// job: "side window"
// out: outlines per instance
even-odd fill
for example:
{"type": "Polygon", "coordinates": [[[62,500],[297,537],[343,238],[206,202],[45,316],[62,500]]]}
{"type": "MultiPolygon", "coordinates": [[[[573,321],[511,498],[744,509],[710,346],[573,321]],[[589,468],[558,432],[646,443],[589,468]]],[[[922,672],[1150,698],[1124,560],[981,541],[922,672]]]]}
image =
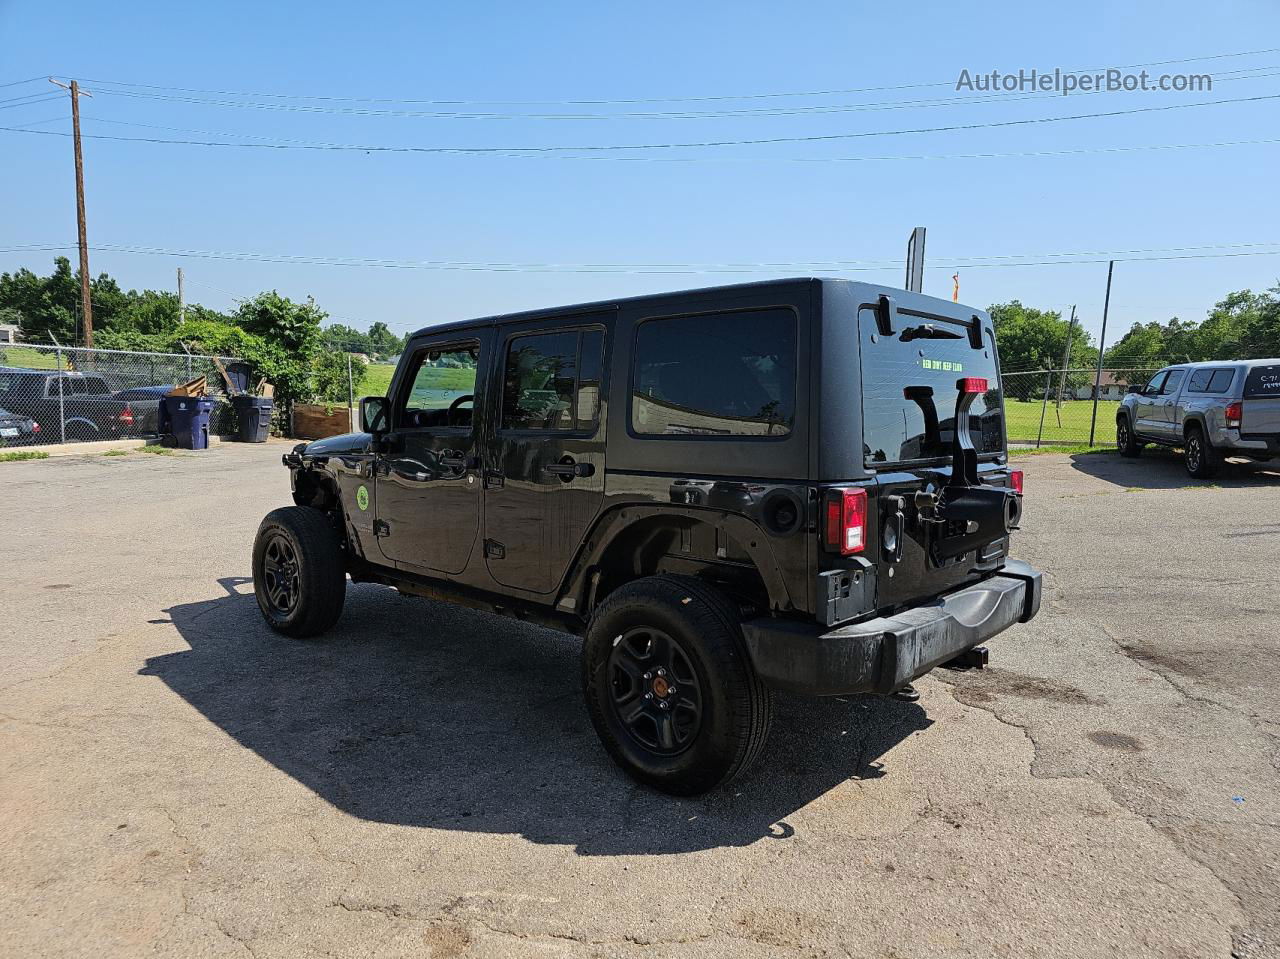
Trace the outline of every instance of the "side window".
{"type": "Polygon", "coordinates": [[[509,341],[504,367],[501,428],[515,430],[590,430],[598,419],[601,385],[603,331],[596,328],[533,333],[515,336],[509,341]]]}
{"type": "Polygon", "coordinates": [[[1192,392],[1201,393],[1208,392],[1207,388],[1209,384],[1214,371],[1206,369],[1202,369],[1194,372],[1188,382],[1187,391],[1192,392]]]}
{"type": "Polygon", "coordinates": [[[474,397],[480,346],[474,342],[425,349],[415,356],[411,384],[403,395],[397,421],[402,428],[470,427],[473,419],[474,397]]]}
{"type": "Polygon", "coordinates": [[[648,320],[637,328],[631,388],[631,427],[639,435],[785,437],[794,425],[796,400],[797,320],[793,311],[776,309],[648,320]]]}
{"type": "Polygon", "coordinates": [[[1161,395],[1170,395],[1176,393],[1185,375],[1185,370],[1178,369],[1170,371],[1166,380],[1160,391],[1161,395]]]}
{"type": "Polygon", "coordinates": [[[1234,377],[1234,371],[1230,369],[1217,369],[1212,372],[1212,376],[1206,389],[1205,392],[1216,394],[1224,394],[1228,392],[1234,377]]]}
{"type": "Polygon", "coordinates": [[[1167,371],[1160,371],[1147,383],[1142,392],[1146,395],[1155,395],[1159,393],[1163,385],[1168,374],[1167,371]]]}

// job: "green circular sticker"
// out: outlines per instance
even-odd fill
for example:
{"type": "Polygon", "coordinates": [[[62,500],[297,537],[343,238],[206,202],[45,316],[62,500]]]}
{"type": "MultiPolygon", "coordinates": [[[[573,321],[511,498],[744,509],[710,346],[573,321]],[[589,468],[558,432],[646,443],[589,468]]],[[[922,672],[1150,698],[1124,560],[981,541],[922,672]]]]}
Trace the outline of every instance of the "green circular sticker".
{"type": "Polygon", "coordinates": [[[357,488],[356,501],[359,508],[363,511],[368,509],[369,503],[369,493],[367,487],[361,486],[357,488]]]}

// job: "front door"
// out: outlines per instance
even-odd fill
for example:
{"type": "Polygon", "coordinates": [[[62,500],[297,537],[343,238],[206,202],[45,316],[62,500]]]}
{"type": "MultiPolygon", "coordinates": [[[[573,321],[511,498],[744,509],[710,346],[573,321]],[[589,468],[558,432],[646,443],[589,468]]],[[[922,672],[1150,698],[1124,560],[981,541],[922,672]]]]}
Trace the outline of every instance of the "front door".
{"type": "Polygon", "coordinates": [[[1178,416],[1177,403],[1178,396],[1186,371],[1182,369],[1175,369],[1170,371],[1160,390],[1160,394],[1156,399],[1158,422],[1158,436],[1167,440],[1181,439],[1182,434],[1180,417],[1178,416]]]}
{"type": "Polygon", "coordinates": [[[460,337],[416,339],[409,345],[411,353],[406,373],[393,384],[391,430],[386,434],[376,466],[376,530],[382,555],[400,565],[429,574],[456,574],[465,569],[478,540],[481,496],[479,477],[481,415],[484,408],[484,382],[492,333],[486,330],[460,337]]]}
{"type": "Polygon", "coordinates": [[[505,327],[500,332],[498,362],[501,384],[500,409],[494,411],[494,433],[489,445],[485,474],[485,551],[490,574],[502,585],[545,594],[556,589],[601,505],[604,493],[605,367],[606,338],[611,314],[505,327]]]}
{"type": "Polygon", "coordinates": [[[1159,414],[1157,404],[1160,398],[1160,390],[1167,376],[1167,371],[1159,371],[1136,396],[1134,404],[1134,432],[1150,436],[1158,435],[1160,429],[1158,421],[1159,414]]]}

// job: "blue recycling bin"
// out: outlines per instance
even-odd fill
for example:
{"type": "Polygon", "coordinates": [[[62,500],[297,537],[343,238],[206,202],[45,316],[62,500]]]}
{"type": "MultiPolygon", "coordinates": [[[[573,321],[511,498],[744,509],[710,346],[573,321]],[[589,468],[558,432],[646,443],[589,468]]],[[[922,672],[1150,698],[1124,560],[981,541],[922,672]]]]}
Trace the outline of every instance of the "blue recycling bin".
{"type": "Polygon", "coordinates": [[[172,435],[176,448],[199,450],[208,448],[210,419],[217,401],[210,397],[165,396],[162,401],[161,418],[163,424],[160,432],[172,435]]]}

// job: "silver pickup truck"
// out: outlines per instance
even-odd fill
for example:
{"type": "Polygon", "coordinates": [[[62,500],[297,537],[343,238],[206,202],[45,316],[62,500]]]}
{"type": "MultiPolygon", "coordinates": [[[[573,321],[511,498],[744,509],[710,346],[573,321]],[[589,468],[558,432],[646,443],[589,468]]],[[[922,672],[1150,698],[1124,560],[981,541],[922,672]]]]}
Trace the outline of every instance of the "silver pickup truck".
{"type": "Polygon", "coordinates": [[[1214,476],[1225,457],[1246,457],[1259,462],[1280,457],[1280,358],[1254,360],[1192,363],[1169,366],[1159,371],[1144,385],[1132,385],[1117,412],[1117,445],[1122,456],[1135,457],[1147,443],[1183,448],[1188,472],[1199,479],[1214,476]]]}

